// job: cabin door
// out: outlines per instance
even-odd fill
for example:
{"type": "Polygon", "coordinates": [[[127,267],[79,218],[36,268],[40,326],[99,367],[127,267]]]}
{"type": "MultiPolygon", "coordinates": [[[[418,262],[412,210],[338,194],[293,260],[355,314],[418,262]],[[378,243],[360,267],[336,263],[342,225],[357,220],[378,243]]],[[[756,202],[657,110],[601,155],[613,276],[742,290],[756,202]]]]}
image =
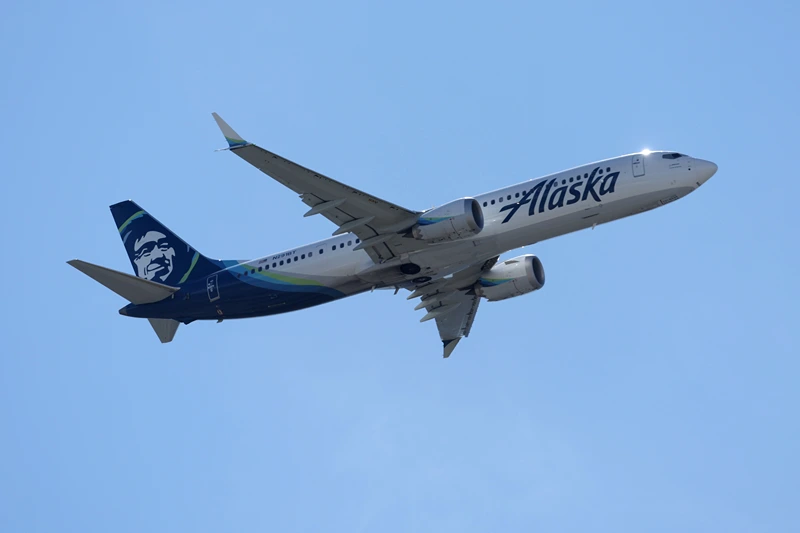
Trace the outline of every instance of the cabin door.
{"type": "Polygon", "coordinates": [[[633,177],[640,177],[645,175],[645,169],[644,156],[640,154],[632,155],[632,159],[633,177]]]}

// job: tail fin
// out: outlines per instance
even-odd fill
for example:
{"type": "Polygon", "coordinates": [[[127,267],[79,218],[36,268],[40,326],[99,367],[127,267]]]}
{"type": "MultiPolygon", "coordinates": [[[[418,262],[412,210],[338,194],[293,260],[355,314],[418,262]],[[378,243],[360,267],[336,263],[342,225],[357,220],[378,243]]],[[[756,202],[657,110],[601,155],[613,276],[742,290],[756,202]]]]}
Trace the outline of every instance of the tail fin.
{"type": "Polygon", "coordinates": [[[175,287],[196,279],[200,279],[224,267],[220,262],[208,259],[185,242],[131,200],[109,206],[136,275],[141,278],[175,287]]]}

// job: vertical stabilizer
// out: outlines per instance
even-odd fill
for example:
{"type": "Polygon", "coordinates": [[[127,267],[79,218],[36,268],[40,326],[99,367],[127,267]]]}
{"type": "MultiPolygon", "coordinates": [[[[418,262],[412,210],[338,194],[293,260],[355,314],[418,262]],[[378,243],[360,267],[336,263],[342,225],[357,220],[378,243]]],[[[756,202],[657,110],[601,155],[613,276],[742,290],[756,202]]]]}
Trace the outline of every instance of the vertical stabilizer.
{"type": "Polygon", "coordinates": [[[224,267],[221,262],[208,259],[167,228],[133,201],[128,200],[109,206],[136,275],[141,278],[171,286],[178,287],[187,282],[202,278],[224,267]]]}

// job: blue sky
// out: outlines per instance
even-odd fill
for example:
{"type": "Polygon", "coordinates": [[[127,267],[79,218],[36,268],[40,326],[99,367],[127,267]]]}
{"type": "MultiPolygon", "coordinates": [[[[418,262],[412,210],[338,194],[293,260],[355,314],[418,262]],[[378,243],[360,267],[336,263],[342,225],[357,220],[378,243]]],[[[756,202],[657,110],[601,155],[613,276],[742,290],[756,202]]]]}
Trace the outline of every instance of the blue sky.
{"type": "Polygon", "coordinates": [[[674,2],[660,6],[644,3],[408,3],[380,7],[371,3],[10,3],[0,18],[0,98],[4,303],[0,311],[0,531],[532,531],[788,531],[800,529],[799,324],[796,149],[798,121],[797,6],[793,3],[674,2]],[[224,145],[210,112],[217,111],[246,138],[340,180],[409,208],[421,209],[573,166],[646,148],[677,150],[717,162],[721,169],[700,191],[662,209],[526,248],[544,260],[548,286],[533,295],[482,306],[471,336],[445,362],[436,331],[402,296],[380,291],[285,316],[184,326],[171,345],[160,345],[147,323],[117,315],[123,300],[64,264],[75,257],[125,271],[130,267],[106,206],[131,197],[202,252],[223,259],[256,257],[330,235],[329,221],[301,216],[305,209],[295,195],[228,153],[212,152],[224,145]]]}

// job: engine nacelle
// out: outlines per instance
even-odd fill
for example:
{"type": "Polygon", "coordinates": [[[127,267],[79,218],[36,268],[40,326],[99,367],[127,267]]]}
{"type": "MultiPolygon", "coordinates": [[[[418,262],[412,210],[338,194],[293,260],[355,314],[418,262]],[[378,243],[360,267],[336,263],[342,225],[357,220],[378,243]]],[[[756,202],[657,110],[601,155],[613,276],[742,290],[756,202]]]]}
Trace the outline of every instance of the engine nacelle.
{"type": "Polygon", "coordinates": [[[534,255],[527,254],[499,263],[483,274],[479,280],[477,292],[490,301],[499,301],[532,292],[542,288],[545,282],[545,275],[542,262],[534,255]]]}
{"type": "Polygon", "coordinates": [[[483,229],[484,219],[480,203],[473,198],[462,198],[423,213],[416,224],[412,229],[412,234],[416,239],[431,242],[453,241],[477,235],[483,229]]]}

